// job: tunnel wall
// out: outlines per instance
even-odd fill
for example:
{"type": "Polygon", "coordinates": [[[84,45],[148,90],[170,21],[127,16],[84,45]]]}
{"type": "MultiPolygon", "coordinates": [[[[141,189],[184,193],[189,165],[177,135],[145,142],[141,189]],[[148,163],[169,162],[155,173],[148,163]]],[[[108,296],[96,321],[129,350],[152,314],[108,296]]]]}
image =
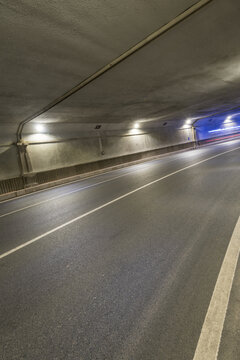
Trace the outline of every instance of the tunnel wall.
{"type": "Polygon", "coordinates": [[[12,145],[5,145],[0,146],[0,180],[5,179],[7,179],[17,177],[20,175],[17,150],[16,146],[12,145]]]}
{"type": "Polygon", "coordinates": [[[101,138],[102,148],[99,143],[99,139],[97,136],[89,138],[82,138],[77,140],[67,141],[63,141],[45,144],[33,144],[28,146],[28,149],[32,165],[33,171],[38,172],[50,170],[58,168],[67,167],[79,164],[83,164],[137,153],[149,151],[156,149],[189,142],[192,140],[191,135],[191,131],[187,130],[175,130],[173,133],[172,129],[163,129],[160,131],[155,131],[151,133],[146,133],[135,135],[128,135],[122,136],[116,135],[106,136],[102,133],[101,138]],[[105,154],[102,154],[102,149],[105,154]]]}
{"type": "Polygon", "coordinates": [[[20,175],[18,160],[18,157],[16,145],[13,144],[16,139],[16,127],[13,125],[1,125],[0,128],[0,180],[5,179],[7,179],[17,177],[20,175]]]}
{"type": "MultiPolygon", "coordinates": [[[[174,129],[169,127],[138,134],[130,134],[120,135],[119,132],[101,133],[101,145],[99,141],[99,135],[89,136],[76,139],[61,139],[49,141],[45,143],[41,143],[31,142],[32,136],[25,136],[29,143],[27,148],[32,168],[32,176],[28,177],[31,181],[27,186],[32,183],[39,184],[79,174],[98,170],[113,166],[118,166],[129,162],[136,161],[161,154],[166,152],[179,150],[192,146],[192,133],[190,129],[174,129]]],[[[0,193],[4,193],[21,189],[24,185],[20,176],[17,148],[16,145],[7,145],[0,148],[0,193]]]]}

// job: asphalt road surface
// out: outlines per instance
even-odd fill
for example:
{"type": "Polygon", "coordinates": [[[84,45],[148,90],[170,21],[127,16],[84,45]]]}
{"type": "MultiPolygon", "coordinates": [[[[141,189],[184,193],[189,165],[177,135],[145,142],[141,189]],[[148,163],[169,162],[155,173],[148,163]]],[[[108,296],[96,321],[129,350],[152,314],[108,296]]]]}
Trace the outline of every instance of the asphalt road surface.
{"type": "MultiPolygon", "coordinates": [[[[57,359],[96,360],[141,360],[192,360],[194,356],[212,296],[229,243],[240,215],[240,140],[167,155],[155,160],[113,171],[95,177],[0,203],[0,358],[6,360],[50,360],[57,359]]],[[[240,283],[239,268],[238,264],[230,299],[219,352],[219,358],[229,360],[240,358],[240,351],[238,342],[239,328],[238,318],[239,292],[235,282],[240,283]]]]}

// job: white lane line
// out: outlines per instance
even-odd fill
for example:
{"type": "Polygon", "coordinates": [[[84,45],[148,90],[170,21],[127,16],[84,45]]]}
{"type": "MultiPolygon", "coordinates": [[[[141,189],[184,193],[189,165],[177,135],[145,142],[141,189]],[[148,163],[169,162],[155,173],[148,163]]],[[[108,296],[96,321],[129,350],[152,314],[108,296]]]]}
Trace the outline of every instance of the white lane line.
{"type": "MultiPolygon", "coordinates": [[[[152,162],[159,161],[158,159],[156,160],[150,160],[149,164],[137,164],[137,167],[138,166],[140,165],[142,167],[135,169],[133,169],[125,173],[93,184],[64,193],[32,204],[26,206],[18,209],[13,210],[3,214],[0,214],[0,218],[3,218],[14,214],[43,204],[46,203],[53,201],[80,191],[111,181],[128,175],[140,170],[143,170],[147,168],[152,165],[152,162]]],[[[71,183],[80,182],[85,180],[87,179],[83,179],[81,180],[77,180],[71,183]]],[[[7,200],[6,201],[6,202],[15,200],[20,198],[20,197],[16,197],[18,198],[7,200]]],[[[33,194],[26,194],[22,196],[21,197],[31,195],[33,194]]],[[[37,192],[46,191],[46,189],[45,189],[37,192]]],[[[176,159],[173,159],[168,162],[174,161],[176,159]]],[[[60,187],[65,185],[60,185],[56,187],[60,187]]],[[[100,174],[96,176],[99,176],[104,174],[100,174]]],[[[0,205],[5,202],[4,200],[0,205]]],[[[135,165],[131,165],[134,167],[135,165]]],[[[72,183],[67,184],[69,185],[72,183]]],[[[233,151],[236,149],[232,150],[233,151]]]]}
{"type": "Polygon", "coordinates": [[[239,256],[240,246],[240,217],[239,217],[226,252],[214,290],[202,328],[193,360],[217,360],[218,354],[222,333],[229,300],[234,277],[239,256]]]}
{"type": "MultiPolygon", "coordinates": [[[[9,212],[2,214],[0,214],[0,218],[4,218],[4,217],[12,215],[21,211],[27,210],[27,209],[38,206],[45,203],[56,200],[58,199],[89,188],[117,179],[125,176],[130,175],[135,172],[140,170],[144,170],[155,164],[152,164],[153,159],[149,164],[138,164],[142,166],[137,168],[138,169],[133,169],[125,173],[102,181],[73,190],[44,200],[38,202],[9,212]]],[[[175,160],[176,159],[168,160],[168,164],[169,163],[175,160]]],[[[82,179],[84,180],[77,180],[76,182],[82,181],[87,179],[82,179]]],[[[13,199],[9,199],[11,200],[15,200],[19,198],[18,196],[17,198],[13,199]]],[[[1,201],[0,205],[3,203],[1,201]]],[[[43,191],[47,191],[45,190],[40,190],[43,191]]],[[[26,194],[29,195],[33,195],[31,194],[26,194]]],[[[8,201],[10,200],[5,200],[8,201]]]]}
{"type": "MultiPolygon", "coordinates": [[[[175,152],[163,154],[159,155],[156,159],[154,155],[154,157],[147,160],[142,163],[130,164],[126,167],[114,169],[107,171],[94,175],[90,175],[84,178],[71,181],[64,183],[66,184],[61,184],[53,186],[47,189],[42,189],[35,192],[24,194],[20,196],[16,196],[16,197],[5,200],[0,201],[0,205],[8,202],[9,203],[25,197],[32,196],[36,195],[42,192],[45,192],[53,190],[57,188],[61,188],[67,187],[72,184],[79,183],[90,179],[94,179],[108,174],[117,172],[123,170],[127,170],[132,168],[134,169],[120,176],[124,176],[133,173],[131,172],[139,171],[139,165],[141,170],[144,165],[144,169],[160,161],[164,158],[171,156],[177,155],[183,152],[204,150],[205,145],[202,145],[201,149],[199,148],[193,150],[192,148],[181,150],[175,152]],[[137,167],[137,169],[134,168],[137,167]]],[[[0,215],[1,218],[5,216],[10,215],[15,212],[14,211],[4,214],[0,215]]],[[[213,147],[217,146],[218,147],[227,143],[225,143],[221,144],[215,144],[207,145],[213,147]]],[[[25,209],[29,207],[25,207],[15,211],[17,212],[25,209]]],[[[48,201],[55,200],[55,197],[53,197],[48,201]]],[[[173,161],[176,159],[172,159],[168,161],[173,161]]],[[[35,205],[42,204],[38,202],[35,205]]],[[[99,185],[97,183],[92,186],[99,185]]],[[[115,180],[115,177],[111,179],[115,180]]],[[[70,193],[66,193],[67,196],[70,193]]],[[[82,189],[78,190],[81,191],[82,189]]]]}
{"type": "Polygon", "coordinates": [[[1,215],[0,214],[0,218],[2,218],[19,212],[30,208],[35,207],[48,202],[70,195],[74,193],[79,192],[86,189],[105,183],[119,178],[127,175],[131,174],[131,172],[127,172],[129,173],[118,175],[120,176],[113,177],[109,179],[104,180],[90,185],[67,192],[51,198],[46,199],[30,205],[5,213],[1,215]]]}
{"type": "MultiPolygon", "coordinates": [[[[67,182],[63,184],[56,185],[46,189],[37,190],[36,192],[29,193],[18,196],[5,200],[0,201],[0,205],[4,203],[15,201],[22,198],[39,194],[39,193],[44,192],[50,191],[60,187],[65,188],[63,187],[68,187],[69,185],[82,182],[90,179],[94,179],[105,175],[110,173],[114,173],[121,170],[134,168],[140,166],[146,165],[146,167],[153,163],[158,162],[162,160],[162,158],[168,158],[166,157],[177,155],[183,152],[204,150],[205,146],[218,147],[226,144],[226,142],[223,143],[221,143],[206,145],[202,145],[200,150],[200,148],[198,148],[193,150],[192,148],[180,150],[178,151],[174,151],[171,153],[167,153],[157,156],[157,158],[154,157],[147,160],[146,158],[146,161],[134,164],[130,164],[122,168],[119,168],[106,171],[103,172],[95,175],[90,175],[84,178],[71,181],[67,182]]],[[[129,171],[128,174],[139,170],[138,168],[129,171]]],[[[236,139],[235,142],[239,142],[236,139]]]]}
{"type": "MultiPolygon", "coordinates": [[[[49,198],[27,206],[2,214],[0,214],[0,218],[2,218],[19,212],[39,205],[58,199],[89,188],[120,178],[131,174],[137,171],[146,169],[147,168],[151,166],[153,164],[138,164],[143,166],[139,167],[141,168],[133,169],[125,173],[96,183],[80,188],[59,195],[54,197],[49,198]]],[[[77,180],[67,184],[69,185],[75,182],[79,182],[90,179],[91,178],[85,178],[87,179],[77,180]]],[[[17,198],[6,200],[6,202],[19,199],[20,197],[17,197],[17,198]]],[[[31,194],[27,194],[22,196],[21,197],[30,195],[34,195],[32,193],[31,194]]],[[[38,191],[38,193],[42,191],[46,191],[46,189],[38,191]]],[[[106,174],[106,173],[102,174],[96,175],[98,176],[106,174]]],[[[1,202],[0,201],[0,205],[5,202],[5,201],[1,202]]],[[[58,187],[65,186],[63,185],[59,185],[58,187]]],[[[170,160],[169,162],[170,162],[174,160],[170,160]]]]}
{"type": "MultiPolygon", "coordinates": [[[[126,172],[129,168],[130,170],[128,173],[122,175],[120,176],[124,176],[132,173],[139,170],[138,168],[136,169],[131,170],[132,167],[133,168],[141,166],[140,170],[144,165],[144,168],[150,166],[154,163],[159,161],[168,156],[175,155],[182,152],[190,151],[193,149],[191,148],[187,149],[181,150],[175,151],[171,153],[162,154],[151,158],[142,162],[133,164],[131,163],[128,165],[121,168],[117,168],[110,170],[94,175],[90,175],[84,178],[79,179],[67,182],[63,184],[56,185],[46,189],[37,190],[37,191],[25,194],[8,199],[0,201],[0,205],[4,203],[15,201],[19,199],[33,195],[36,195],[42,192],[50,191],[60,187],[67,187],[72,184],[84,182],[83,181],[94,179],[111,173],[113,173],[118,172],[126,169],[126,172]]],[[[200,149],[194,149],[194,151],[195,151],[200,149]]],[[[215,146],[212,143],[211,146],[215,146]]]]}
{"type": "MultiPolygon", "coordinates": [[[[25,197],[37,195],[42,192],[52,191],[53,190],[57,188],[61,188],[67,187],[72,184],[79,183],[81,183],[88,180],[95,179],[102,176],[112,173],[118,172],[130,168],[140,165],[145,165],[141,163],[137,164],[134,164],[127,167],[115,169],[107,171],[94,175],[90,175],[86,177],[79,179],[67,182],[63,184],[56,185],[46,189],[37,190],[37,191],[25,194],[1,201],[0,200],[0,205],[9,202],[9,203],[25,197]]],[[[140,169],[133,169],[127,173],[119,176],[124,176],[140,169]]],[[[149,160],[149,162],[158,161],[159,159],[155,160],[149,160]]],[[[97,183],[92,186],[99,184],[97,183]]],[[[148,166],[147,164],[146,167],[148,166]]]]}
{"type": "Polygon", "coordinates": [[[146,184],[131,191],[108,202],[75,218],[57,227],[53,228],[53,229],[22,244],[2,254],[0,254],[0,259],[1,259],[27,246],[53,233],[77,221],[110,205],[137,192],[150,186],[174,175],[182,172],[186,170],[194,167],[205,162],[236,150],[240,148],[240,147],[237,147],[237,148],[226,151],[203,160],[197,162],[175,171],[157,179],[146,184]]]}

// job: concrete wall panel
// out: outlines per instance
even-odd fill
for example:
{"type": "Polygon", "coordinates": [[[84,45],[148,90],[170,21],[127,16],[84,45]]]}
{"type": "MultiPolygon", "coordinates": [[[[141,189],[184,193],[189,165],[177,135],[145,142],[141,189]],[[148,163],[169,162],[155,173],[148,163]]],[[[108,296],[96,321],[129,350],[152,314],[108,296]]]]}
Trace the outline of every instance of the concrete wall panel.
{"type": "Polygon", "coordinates": [[[95,137],[91,138],[84,138],[72,141],[60,142],[49,144],[39,144],[29,145],[28,149],[34,173],[58,168],[67,167],[78,164],[82,164],[96,161],[120,156],[130,154],[147,151],[159,148],[192,141],[191,130],[175,130],[168,128],[153,133],[124,136],[111,136],[102,138],[102,142],[104,153],[104,155],[101,154],[99,143],[99,139],[95,137]]]}
{"type": "Polygon", "coordinates": [[[8,179],[12,178],[17,177],[20,175],[18,160],[17,154],[17,150],[15,146],[3,146],[5,147],[0,147],[0,180],[8,179]]]}
{"type": "Polygon", "coordinates": [[[34,172],[38,172],[48,170],[70,166],[80,163],[85,163],[97,160],[100,158],[98,141],[97,137],[92,139],[82,139],[78,141],[72,141],[62,142],[50,144],[30,145],[28,148],[29,153],[34,172]]]}

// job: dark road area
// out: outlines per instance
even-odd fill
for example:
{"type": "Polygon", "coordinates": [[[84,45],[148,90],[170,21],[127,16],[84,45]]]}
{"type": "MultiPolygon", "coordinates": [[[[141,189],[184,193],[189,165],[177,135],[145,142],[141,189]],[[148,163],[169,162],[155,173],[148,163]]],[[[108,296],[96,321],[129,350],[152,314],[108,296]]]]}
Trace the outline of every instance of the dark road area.
{"type": "Polygon", "coordinates": [[[101,175],[0,203],[0,318],[1,360],[42,360],[46,359],[73,360],[141,360],[188,360],[193,359],[195,351],[217,278],[230,240],[240,214],[239,168],[240,164],[240,140],[227,142],[163,156],[157,159],[109,172],[101,175]]]}

